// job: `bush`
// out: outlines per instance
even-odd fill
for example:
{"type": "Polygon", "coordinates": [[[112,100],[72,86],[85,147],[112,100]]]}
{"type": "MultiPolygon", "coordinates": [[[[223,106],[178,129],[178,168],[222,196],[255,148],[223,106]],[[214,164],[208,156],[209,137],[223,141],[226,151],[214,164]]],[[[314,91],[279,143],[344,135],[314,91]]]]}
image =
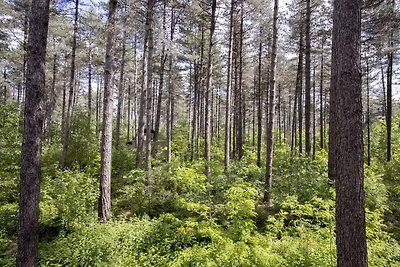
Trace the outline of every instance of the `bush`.
{"type": "Polygon", "coordinates": [[[45,176],[42,181],[41,200],[40,204],[41,212],[41,222],[46,225],[57,226],[69,229],[71,229],[85,223],[96,221],[96,211],[98,195],[98,179],[87,175],[84,173],[77,170],[68,170],[62,171],[58,170],[55,177],[45,176]]]}

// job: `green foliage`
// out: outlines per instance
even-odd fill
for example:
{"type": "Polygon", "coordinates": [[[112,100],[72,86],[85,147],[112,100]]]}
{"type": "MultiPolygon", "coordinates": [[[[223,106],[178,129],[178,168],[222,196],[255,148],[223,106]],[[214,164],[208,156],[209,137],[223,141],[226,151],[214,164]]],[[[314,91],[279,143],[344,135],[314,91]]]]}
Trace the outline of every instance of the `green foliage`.
{"type": "Polygon", "coordinates": [[[67,166],[77,165],[81,167],[86,167],[90,165],[99,158],[100,152],[99,140],[96,137],[95,129],[93,124],[89,126],[88,120],[88,116],[87,112],[81,109],[77,109],[74,113],[73,120],[71,127],[70,135],[67,158],[67,166]]]}
{"type": "Polygon", "coordinates": [[[329,198],[330,196],[327,172],[327,154],[323,150],[318,152],[315,161],[307,157],[295,154],[291,156],[290,153],[290,148],[287,146],[282,146],[275,149],[274,168],[274,184],[273,188],[274,198],[279,202],[288,195],[296,195],[300,202],[305,202],[310,200],[314,197],[329,198]]]}
{"type": "Polygon", "coordinates": [[[20,123],[19,114],[15,109],[15,105],[0,105],[0,178],[0,203],[9,202],[16,202],[18,198],[18,192],[19,168],[21,153],[21,129],[20,123]]]}
{"type": "Polygon", "coordinates": [[[98,194],[98,184],[97,179],[77,170],[67,170],[63,171],[57,171],[54,177],[47,176],[43,177],[42,184],[40,208],[41,208],[41,222],[45,225],[60,227],[71,229],[79,226],[83,224],[95,221],[96,217],[95,213],[97,204],[98,194]]]}

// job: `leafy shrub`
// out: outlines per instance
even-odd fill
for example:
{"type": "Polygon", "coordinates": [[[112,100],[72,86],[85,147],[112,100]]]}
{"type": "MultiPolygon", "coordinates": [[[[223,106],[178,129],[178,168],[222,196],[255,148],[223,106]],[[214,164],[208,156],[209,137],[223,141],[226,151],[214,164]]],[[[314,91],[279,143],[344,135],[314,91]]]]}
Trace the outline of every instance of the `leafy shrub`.
{"type": "Polygon", "coordinates": [[[43,178],[42,184],[40,208],[41,208],[41,222],[49,225],[60,223],[62,227],[69,228],[73,228],[81,224],[95,221],[95,214],[98,196],[98,184],[97,179],[77,170],[67,170],[63,171],[57,171],[55,177],[51,177],[47,176],[43,178]]]}

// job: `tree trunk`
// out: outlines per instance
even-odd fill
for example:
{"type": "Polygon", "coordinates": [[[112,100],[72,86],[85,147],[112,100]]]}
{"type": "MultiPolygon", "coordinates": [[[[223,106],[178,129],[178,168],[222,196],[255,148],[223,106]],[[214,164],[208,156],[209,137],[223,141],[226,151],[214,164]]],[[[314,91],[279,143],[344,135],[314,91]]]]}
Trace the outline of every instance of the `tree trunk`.
{"type": "Polygon", "coordinates": [[[49,18],[49,0],[33,0],[30,15],[30,23],[29,36],[27,50],[26,96],[24,114],[25,116],[23,134],[22,157],[20,175],[19,214],[18,241],[17,239],[18,247],[16,263],[16,267],[32,267],[38,265],[38,237],[39,215],[40,181],[41,141],[44,116],[43,103],[44,105],[46,48],[49,18]]]}
{"type": "MultiPolygon", "coordinates": [[[[52,80],[50,93],[46,107],[46,114],[45,121],[46,119],[45,128],[46,136],[49,143],[50,144],[51,144],[52,132],[52,120],[55,107],[56,103],[56,94],[55,90],[56,85],[57,65],[57,54],[53,54],[53,65],[52,80]]],[[[19,95],[18,98],[19,100],[19,95]]]]}
{"type": "Polygon", "coordinates": [[[147,79],[146,98],[147,96],[146,117],[146,191],[149,196],[151,194],[152,178],[151,152],[152,136],[152,86],[153,64],[153,50],[154,46],[153,41],[153,16],[154,10],[155,0],[148,0],[147,12],[146,25],[146,33],[148,37],[147,69],[145,79],[147,79]]]}
{"type": "Polygon", "coordinates": [[[367,126],[367,165],[370,166],[371,164],[371,134],[370,115],[370,93],[369,74],[369,63],[368,56],[367,54],[366,61],[366,77],[367,97],[367,112],[366,116],[367,126]]]}
{"type": "Polygon", "coordinates": [[[320,101],[320,149],[324,149],[324,118],[323,99],[323,84],[324,60],[324,42],[322,41],[321,53],[320,78],[320,93],[319,97],[320,101]]]}
{"type": "MultiPolygon", "coordinates": [[[[174,84],[174,79],[173,62],[172,53],[170,53],[169,58],[169,79],[168,84],[169,88],[168,93],[167,119],[166,131],[167,139],[167,160],[169,164],[171,161],[171,151],[172,139],[173,117],[173,106],[174,84]]],[[[173,43],[174,35],[174,28],[175,12],[173,7],[172,6],[171,13],[170,36],[170,42],[173,43]]]]}
{"type": "Polygon", "coordinates": [[[91,125],[92,106],[92,49],[90,44],[89,48],[88,57],[88,119],[89,133],[91,133],[90,127],[91,125]]]}
{"type": "Polygon", "coordinates": [[[121,65],[119,81],[119,89],[118,96],[117,109],[116,128],[115,147],[118,151],[120,144],[121,128],[121,124],[123,113],[122,115],[123,109],[124,93],[124,69],[125,65],[126,43],[126,38],[127,40],[126,30],[123,31],[122,48],[121,65]]]}
{"type": "Polygon", "coordinates": [[[298,67],[297,74],[296,82],[296,86],[298,101],[297,100],[298,108],[298,124],[299,138],[298,142],[300,155],[303,151],[303,142],[302,138],[303,134],[302,135],[303,129],[303,91],[302,87],[303,83],[303,28],[301,25],[300,34],[299,55],[298,67]]]}
{"type": "Polygon", "coordinates": [[[311,8],[310,4],[311,0],[306,0],[306,6],[305,41],[305,98],[305,153],[309,156],[311,152],[311,43],[310,32],[311,8]]]}
{"type": "Polygon", "coordinates": [[[116,35],[115,30],[115,15],[118,3],[116,0],[109,0],[109,9],[107,31],[107,40],[104,77],[104,96],[103,119],[103,126],[101,148],[101,166],[100,189],[100,193],[98,207],[98,217],[100,222],[106,222],[110,220],[111,216],[111,184],[112,140],[112,126],[113,104],[113,91],[114,69],[115,43],[115,39],[116,35]]]}
{"type": "Polygon", "coordinates": [[[262,101],[262,49],[262,32],[260,29],[260,38],[258,56],[258,83],[257,104],[257,166],[260,167],[261,165],[261,157],[262,135],[262,108],[263,110],[262,101]]]}
{"type": "Polygon", "coordinates": [[[268,125],[266,133],[267,137],[267,142],[266,167],[265,186],[264,201],[268,206],[272,206],[272,198],[271,194],[272,188],[272,171],[273,157],[274,135],[274,124],[275,102],[275,80],[277,44],[278,34],[278,28],[277,24],[278,18],[278,8],[279,0],[275,0],[274,3],[273,28],[270,69],[270,78],[269,86],[270,84],[269,103],[269,115],[268,125]]]}
{"type": "Polygon", "coordinates": [[[67,111],[63,136],[63,147],[61,160],[60,165],[63,170],[66,166],[66,163],[68,151],[69,139],[70,130],[72,122],[72,113],[73,115],[72,109],[74,92],[75,78],[75,65],[77,38],[79,7],[79,0],[75,0],[74,28],[73,35],[72,45],[71,60],[71,69],[70,76],[69,91],[67,111]]]}
{"type": "Polygon", "coordinates": [[[313,132],[312,136],[313,142],[312,151],[312,155],[313,159],[315,159],[316,153],[316,80],[315,63],[314,61],[313,74],[313,80],[312,84],[313,92],[313,99],[312,110],[313,124],[312,122],[313,128],[313,132]]]}
{"type": "Polygon", "coordinates": [[[386,125],[387,135],[386,140],[387,138],[386,160],[391,162],[392,158],[392,146],[391,142],[392,122],[392,85],[393,63],[393,52],[390,52],[388,56],[387,74],[386,79],[387,77],[387,85],[386,90],[387,88],[386,99],[386,125]]]}
{"type": "Polygon", "coordinates": [[[231,76],[232,70],[231,72],[232,61],[233,31],[233,20],[234,0],[231,0],[230,16],[229,29],[229,41],[228,54],[227,73],[226,96],[225,124],[225,139],[224,148],[225,152],[224,157],[224,161],[225,171],[228,171],[230,163],[231,133],[231,76]]]}
{"type": "MultiPolygon", "coordinates": [[[[160,76],[159,85],[159,92],[157,100],[156,118],[155,122],[154,135],[154,142],[157,142],[159,138],[160,121],[161,117],[161,110],[163,91],[164,79],[165,65],[167,57],[166,53],[165,52],[165,42],[163,37],[162,39],[162,45],[160,63],[160,71],[159,78],[160,76]]],[[[163,16],[163,31],[165,35],[166,29],[166,2],[168,1],[164,1],[163,16]]]]}
{"type": "Polygon", "coordinates": [[[213,50],[214,42],[213,37],[215,29],[216,19],[216,0],[212,0],[211,9],[210,33],[209,38],[208,54],[207,75],[207,80],[205,96],[205,132],[204,136],[205,140],[204,157],[206,162],[205,171],[206,176],[209,180],[210,176],[210,148],[211,144],[210,127],[211,118],[210,117],[210,111],[209,102],[211,94],[212,86],[213,62],[213,50]]]}
{"type": "Polygon", "coordinates": [[[363,169],[363,147],[362,124],[362,99],[360,64],[361,22],[361,1],[345,0],[335,0],[333,17],[332,62],[331,96],[330,136],[335,133],[335,138],[330,140],[329,152],[333,149],[334,154],[330,158],[329,168],[336,167],[329,172],[331,180],[335,180],[336,192],[336,231],[337,267],[360,266],[367,266],[367,252],[365,223],[364,200],[363,169]]]}

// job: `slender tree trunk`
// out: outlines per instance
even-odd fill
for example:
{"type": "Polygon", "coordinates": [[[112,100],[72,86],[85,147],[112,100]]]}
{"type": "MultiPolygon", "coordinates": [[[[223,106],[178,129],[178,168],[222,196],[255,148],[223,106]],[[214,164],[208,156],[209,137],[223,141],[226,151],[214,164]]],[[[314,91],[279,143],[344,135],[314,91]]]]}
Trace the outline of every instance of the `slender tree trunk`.
{"type": "Polygon", "coordinates": [[[291,130],[291,155],[293,155],[293,153],[296,149],[295,150],[296,146],[297,128],[297,109],[298,91],[298,87],[296,86],[294,93],[293,100],[294,98],[293,111],[291,130]]]}
{"type": "Polygon", "coordinates": [[[279,144],[283,143],[282,142],[281,133],[282,133],[281,120],[281,87],[279,83],[278,86],[278,102],[277,109],[278,109],[277,113],[278,117],[278,136],[279,144]]]}
{"type": "Polygon", "coordinates": [[[233,30],[233,18],[234,4],[234,0],[231,0],[230,16],[229,29],[229,41],[228,54],[227,73],[226,96],[225,124],[225,139],[224,148],[225,152],[224,157],[224,161],[225,171],[228,171],[230,163],[231,133],[231,77],[232,69],[231,71],[232,62],[233,30]]]}
{"type": "MultiPolygon", "coordinates": [[[[174,85],[175,80],[174,82],[173,60],[172,55],[170,52],[169,59],[169,75],[168,80],[169,78],[168,84],[169,88],[168,93],[167,119],[167,125],[166,129],[167,139],[167,159],[168,163],[170,163],[172,158],[171,151],[172,139],[173,117],[173,105],[174,85]]],[[[170,38],[170,42],[172,43],[174,38],[174,30],[175,12],[173,7],[171,10],[170,38]]]]}
{"type": "Polygon", "coordinates": [[[113,91],[114,69],[115,41],[116,36],[115,29],[115,14],[118,3],[116,0],[109,0],[109,9],[107,31],[107,40],[104,79],[104,96],[103,119],[103,125],[101,149],[101,165],[100,188],[100,193],[98,207],[98,217],[100,222],[106,222],[110,220],[111,216],[111,186],[112,138],[112,125],[113,103],[113,91]]]}
{"type": "Polygon", "coordinates": [[[366,77],[367,97],[367,112],[366,116],[367,126],[367,165],[370,166],[371,164],[371,134],[370,115],[370,93],[369,74],[369,63],[368,56],[367,54],[366,61],[366,77]]]}
{"type": "Polygon", "coordinates": [[[313,101],[312,108],[313,124],[312,122],[313,128],[313,132],[312,137],[313,139],[312,154],[313,159],[315,159],[316,153],[316,76],[315,67],[315,63],[314,61],[313,74],[313,80],[312,84],[313,92],[313,101]]]}
{"type": "Polygon", "coordinates": [[[303,132],[303,88],[302,90],[303,84],[303,30],[301,26],[300,34],[299,55],[298,69],[297,72],[296,85],[298,100],[298,124],[299,138],[298,142],[299,148],[300,155],[303,151],[303,138],[302,140],[303,132]]]}
{"type": "MultiPolygon", "coordinates": [[[[165,65],[167,57],[166,53],[165,52],[165,42],[163,37],[162,41],[162,45],[160,63],[160,71],[159,78],[160,76],[159,85],[159,92],[157,100],[157,105],[156,116],[155,125],[154,142],[157,142],[159,138],[160,121],[161,117],[161,110],[162,102],[164,79],[165,65]]],[[[163,18],[163,31],[165,35],[166,29],[166,2],[168,1],[164,1],[163,18]]]]}
{"type": "Polygon", "coordinates": [[[91,125],[92,105],[92,50],[91,46],[89,46],[88,59],[88,119],[89,133],[91,133],[90,127],[91,125]]]}
{"type": "Polygon", "coordinates": [[[48,98],[48,100],[46,110],[46,115],[45,120],[46,118],[45,129],[46,133],[49,144],[51,144],[51,140],[52,132],[51,134],[52,122],[53,112],[54,112],[56,101],[56,94],[55,90],[56,85],[57,65],[57,54],[53,54],[53,65],[52,80],[50,94],[48,98]]]}
{"type": "Polygon", "coordinates": [[[322,40],[321,55],[320,75],[320,92],[319,96],[320,104],[320,118],[319,116],[320,122],[320,149],[324,149],[324,117],[323,98],[323,90],[324,62],[324,43],[322,40]]]}
{"type": "Polygon", "coordinates": [[[311,0],[306,0],[306,12],[305,35],[305,92],[305,153],[309,156],[311,152],[311,40],[310,36],[311,12],[311,0]]]}
{"type": "Polygon", "coordinates": [[[392,85],[393,63],[393,52],[390,52],[388,56],[387,74],[386,79],[387,77],[387,81],[386,108],[386,125],[387,135],[386,140],[387,138],[386,160],[391,162],[392,158],[392,146],[391,142],[392,124],[392,85]]]}
{"type": "Polygon", "coordinates": [[[262,73],[262,42],[261,38],[262,36],[262,32],[260,29],[260,37],[258,59],[258,84],[257,105],[257,166],[260,167],[261,165],[261,156],[262,136],[262,111],[263,107],[262,104],[262,73]]]}
{"type": "Polygon", "coordinates": [[[264,201],[267,205],[272,206],[272,198],[271,194],[272,188],[272,171],[273,157],[274,135],[274,124],[275,102],[275,80],[277,44],[278,34],[278,27],[277,23],[278,19],[278,10],[279,0],[275,0],[274,3],[273,28],[272,43],[271,52],[270,75],[269,80],[270,78],[269,111],[269,116],[268,125],[266,133],[267,137],[268,135],[267,142],[266,167],[265,186],[264,201]]]}
{"type": "MultiPolygon", "coordinates": [[[[147,69],[148,69],[147,65],[149,64],[147,56],[149,32],[146,28],[144,39],[143,56],[142,73],[141,90],[139,104],[140,105],[139,110],[138,127],[136,133],[137,138],[136,163],[137,168],[142,165],[142,157],[144,141],[145,125],[145,118],[146,100],[147,92],[146,94],[147,82],[147,69]]],[[[148,1],[154,1],[152,0],[148,0],[147,5],[149,6],[151,3],[148,1]]],[[[146,23],[148,23],[148,17],[146,17],[146,23]]],[[[146,130],[151,132],[151,128],[146,130]]],[[[148,12],[146,16],[149,16],[148,12]]]]}
{"type": "Polygon", "coordinates": [[[154,46],[153,39],[153,19],[155,0],[148,0],[147,12],[146,25],[146,29],[148,37],[148,43],[147,66],[147,86],[146,91],[147,103],[146,110],[147,108],[146,117],[146,179],[146,190],[148,195],[152,194],[151,193],[152,179],[152,165],[151,160],[152,152],[151,154],[152,149],[151,145],[152,145],[152,92],[153,61],[153,50],[154,46]]]}
{"type": "Polygon", "coordinates": [[[211,122],[209,102],[211,94],[212,86],[213,62],[213,50],[214,42],[213,37],[215,29],[216,19],[216,0],[212,0],[211,9],[210,33],[209,38],[208,54],[207,75],[207,80],[205,96],[205,104],[206,102],[205,111],[205,136],[204,134],[205,142],[204,157],[206,162],[205,171],[206,176],[209,180],[210,176],[210,148],[211,144],[210,125],[211,122]]]}
{"type": "Polygon", "coordinates": [[[79,8],[79,0],[75,0],[74,28],[73,35],[72,45],[71,60],[71,67],[70,78],[69,89],[68,104],[66,117],[64,130],[63,137],[63,147],[61,161],[60,165],[63,170],[66,166],[66,163],[68,151],[69,140],[70,130],[72,122],[72,108],[74,92],[75,76],[75,66],[76,50],[77,36],[79,8]]]}
{"type": "Polygon", "coordinates": [[[44,117],[44,111],[42,108],[44,103],[46,48],[49,18],[49,0],[33,0],[30,15],[30,24],[27,53],[26,95],[24,114],[25,115],[24,122],[21,166],[20,175],[19,209],[18,246],[16,265],[18,267],[33,267],[38,265],[38,237],[39,215],[40,181],[41,142],[44,117]]]}
{"type": "Polygon", "coordinates": [[[127,37],[126,30],[124,30],[123,33],[122,46],[121,65],[119,81],[119,89],[117,107],[116,129],[115,143],[115,147],[118,151],[120,144],[121,128],[121,124],[123,113],[123,104],[125,91],[124,86],[124,73],[125,63],[126,45],[126,41],[127,37]]]}
{"type": "Polygon", "coordinates": [[[382,116],[386,116],[387,110],[387,105],[386,94],[385,77],[383,65],[381,65],[381,78],[383,101],[382,100],[383,104],[382,116]]]}
{"type": "Polygon", "coordinates": [[[241,1],[240,14],[239,42],[239,55],[238,76],[239,74],[238,81],[238,108],[237,137],[237,144],[236,144],[238,152],[238,160],[242,159],[243,155],[243,147],[245,127],[244,118],[245,120],[245,102],[243,90],[243,9],[244,9],[243,5],[243,1],[241,1]]]}
{"type": "Polygon", "coordinates": [[[197,130],[197,105],[198,99],[197,101],[198,89],[198,85],[197,70],[198,68],[196,60],[194,60],[193,69],[194,67],[193,73],[194,77],[193,78],[194,82],[193,97],[193,108],[192,125],[191,142],[190,140],[191,148],[191,161],[195,160],[194,159],[195,145],[195,141],[197,130]]]}

